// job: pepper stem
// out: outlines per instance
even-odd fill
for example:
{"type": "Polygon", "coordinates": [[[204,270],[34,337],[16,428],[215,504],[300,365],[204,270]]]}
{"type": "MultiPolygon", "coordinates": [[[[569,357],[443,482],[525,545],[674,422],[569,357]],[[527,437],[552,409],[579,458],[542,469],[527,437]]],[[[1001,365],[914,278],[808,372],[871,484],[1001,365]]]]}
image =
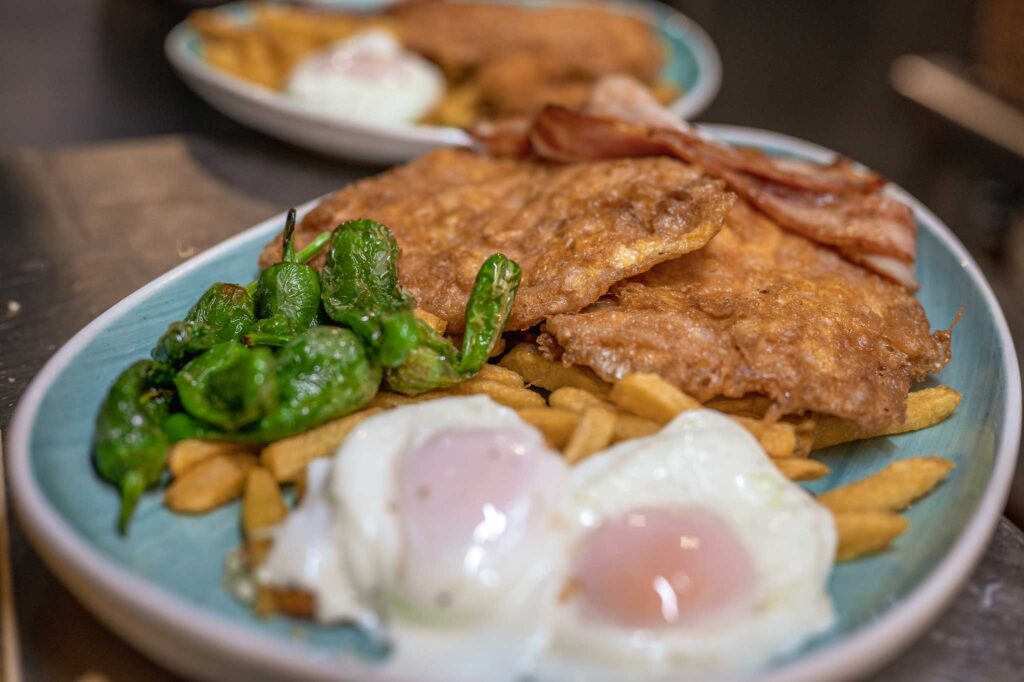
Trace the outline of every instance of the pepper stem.
{"type": "Polygon", "coordinates": [[[331,232],[322,232],[309,244],[297,253],[293,262],[302,263],[306,263],[314,258],[330,240],[331,236],[331,232]]]}
{"type": "Polygon", "coordinates": [[[130,521],[141,495],[145,488],[145,481],[141,472],[137,470],[132,470],[127,473],[122,480],[120,486],[122,495],[121,500],[121,507],[119,519],[119,532],[123,535],[127,533],[127,529],[130,521]]]}
{"type": "Polygon", "coordinates": [[[241,338],[242,343],[250,347],[257,346],[280,347],[285,345],[294,335],[268,332],[250,332],[241,338]]]}
{"type": "Polygon", "coordinates": [[[296,209],[292,208],[288,210],[283,236],[283,253],[281,262],[295,262],[294,236],[296,217],[296,209]]]}

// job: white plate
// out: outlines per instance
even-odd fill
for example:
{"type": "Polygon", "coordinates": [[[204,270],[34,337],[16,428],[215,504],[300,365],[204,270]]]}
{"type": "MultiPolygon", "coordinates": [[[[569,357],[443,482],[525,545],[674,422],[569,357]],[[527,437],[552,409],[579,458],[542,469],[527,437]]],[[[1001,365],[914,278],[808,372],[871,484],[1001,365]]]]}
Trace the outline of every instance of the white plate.
{"type": "MultiPolygon", "coordinates": [[[[215,69],[202,58],[200,37],[186,22],[181,22],[168,35],[164,45],[167,58],[187,84],[211,105],[226,115],[247,126],[291,143],[325,154],[368,162],[387,164],[409,160],[437,147],[469,145],[473,142],[465,132],[457,128],[419,125],[387,125],[335,117],[311,110],[288,96],[253,84],[215,69]]],[[[668,108],[684,119],[691,119],[708,105],[721,85],[721,67],[717,50],[707,34],[695,23],[667,6],[644,0],[630,2],[600,3],[628,13],[640,14],[650,19],[669,48],[663,76],[685,93],[668,108]]],[[[236,3],[217,9],[233,21],[247,21],[246,3],[236,3]]],[[[565,0],[556,0],[560,4],[573,4],[565,0]]]]}

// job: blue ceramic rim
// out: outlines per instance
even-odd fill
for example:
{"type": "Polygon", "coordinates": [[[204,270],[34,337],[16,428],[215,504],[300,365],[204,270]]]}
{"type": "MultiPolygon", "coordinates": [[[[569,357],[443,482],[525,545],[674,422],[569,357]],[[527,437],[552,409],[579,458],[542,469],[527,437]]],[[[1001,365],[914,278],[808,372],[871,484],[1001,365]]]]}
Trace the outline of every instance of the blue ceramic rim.
{"type": "MultiPolygon", "coordinates": [[[[101,555],[49,506],[32,472],[29,443],[38,408],[50,385],[84,346],[107,326],[129,312],[152,291],[190,272],[202,263],[234,249],[239,242],[268,238],[278,230],[283,213],[229,239],[151,282],[106,311],[77,334],[51,358],[30,385],[14,413],[9,436],[12,491],[15,509],[24,530],[52,570],[66,583],[87,582],[94,598],[107,600],[152,618],[164,628],[164,636],[172,635],[195,641],[215,642],[224,656],[244,658],[284,674],[338,675],[338,664],[313,657],[308,651],[271,636],[229,622],[219,616],[189,604],[101,555]]],[[[1001,514],[1011,482],[1021,431],[1021,388],[1016,356],[1005,319],[991,290],[972,258],[951,232],[934,215],[900,188],[892,187],[888,190],[913,208],[920,223],[956,255],[967,275],[980,290],[999,332],[1003,368],[1007,385],[1007,418],[1000,433],[994,466],[976,510],[947,554],[907,595],[873,622],[827,646],[757,677],[762,682],[772,682],[851,678],[870,672],[920,634],[955,594],[980,557],[1001,514]]],[[[832,158],[832,151],[779,134],[728,126],[707,126],[708,131],[735,144],[772,147],[822,161],[832,158]]],[[[369,668],[352,659],[344,674],[386,680],[379,669],[369,668]]],[[[303,213],[315,205],[316,199],[301,207],[303,213]]],[[[100,616],[114,620],[108,609],[100,616]]]]}

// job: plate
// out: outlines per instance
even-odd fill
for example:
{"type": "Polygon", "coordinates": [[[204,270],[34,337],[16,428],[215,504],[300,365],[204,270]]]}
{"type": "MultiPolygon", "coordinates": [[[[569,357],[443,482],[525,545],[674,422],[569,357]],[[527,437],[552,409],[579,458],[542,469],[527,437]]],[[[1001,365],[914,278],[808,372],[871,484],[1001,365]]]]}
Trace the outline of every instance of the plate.
{"type": "MultiPolygon", "coordinates": [[[[115,490],[98,479],[90,463],[89,442],[102,391],[131,360],[145,356],[159,334],[213,281],[247,281],[255,276],[257,254],[284,222],[281,215],[248,230],[181,265],[114,306],[81,331],[53,357],[34,380],[18,405],[9,433],[11,486],[16,511],[24,530],[51,569],[87,607],[124,638],[172,670],[194,678],[226,680],[386,680],[372,662],[380,654],[351,628],[318,626],[282,618],[259,620],[221,588],[225,553],[239,543],[237,503],[202,517],[184,518],[164,510],[158,493],[144,496],[127,540],[118,536],[113,525],[118,502],[115,490]]],[[[931,213],[899,188],[889,190],[913,207],[919,227],[918,274],[923,284],[921,298],[934,327],[948,324],[962,305],[965,313],[954,335],[954,360],[940,378],[965,396],[954,416],[934,428],[916,433],[840,446],[825,455],[833,473],[810,489],[852,481],[876,470],[892,458],[937,453],[955,460],[958,466],[942,487],[909,510],[911,529],[885,554],[836,567],[829,584],[839,614],[835,628],[759,675],[761,682],[842,680],[860,676],[876,668],[922,633],[959,589],[983,551],[1004,505],[1020,439],[1021,400],[1018,364],[1002,312],[978,268],[959,241],[931,213]]],[[[826,160],[830,151],[774,133],[709,125],[709,132],[731,142],[762,147],[772,152],[826,160]]]]}
{"type": "MultiPolygon", "coordinates": [[[[287,96],[258,86],[215,69],[203,59],[200,37],[186,22],[181,22],[168,35],[164,44],[167,57],[184,81],[212,106],[236,121],[272,136],[319,153],[374,163],[389,164],[409,160],[437,147],[473,144],[471,138],[462,129],[424,125],[389,125],[342,119],[313,111],[287,96]]],[[[685,93],[668,108],[683,119],[690,119],[702,111],[716,95],[721,83],[721,64],[716,48],[709,37],[696,23],[669,7],[645,0],[621,2],[591,2],[648,18],[655,26],[661,39],[667,47],[667,58],[661,76],[685,93]]],[[[246,3],[234,3],[218,9],[234,21],[248,21],[246,3]]],[[[568,0],[508,0],[523,5],[575,4],[568,0]]]]}

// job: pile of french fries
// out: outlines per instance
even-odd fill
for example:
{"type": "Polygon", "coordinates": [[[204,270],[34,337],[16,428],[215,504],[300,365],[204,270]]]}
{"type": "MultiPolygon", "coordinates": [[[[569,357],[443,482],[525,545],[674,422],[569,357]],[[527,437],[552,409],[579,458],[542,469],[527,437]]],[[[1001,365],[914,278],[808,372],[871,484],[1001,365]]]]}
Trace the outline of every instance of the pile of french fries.
{"type": "MultiPolygon", "coordinates": [[[[385,392],[379,393],[368,407],[302,434],[259,447],[244,444],[188,440],[176,443],[169,454],[169,469],[174,480],[165,492],[165,504],[176,513],[202,514],[242,497],[242,529],[249,563],[256,566],[269,550],[268,530],[289,513],[281,488],[294,483],[301,499],[307,466],[314,460],[332,455],[361,421],[390,408],[448,396],[483,394],[514,410],[543,434],[549,445],[574,464],[618,442],[654,434],[681,412],[704,407],[727,413],[756,438],[781,472],[791,480],[813,480],[829,473],[827,465],[808,456],[814,450],[846,442],[926,428],[946,419],[957,407],[961,395],[945,385],[909,393],[906,420],[877,431],[865,431],[851,423],[831,417],[771,421],[763,418],[771,403],[765,398],[716,399],[703,404],[654,374],[630,374],[610,385],[586,368],[564,365],[545,357],[533,343],[522,343],[511,349],[497,364],[488,364],[472,379],[454,386],[411,397],[385,392]],[[547,399],[532,387],[547,390],[547,399]]],[[[879,552],[909,528],[906,519],[897,513],[938,486],[955,464],[935,456],[898,460],[866,478],[822,493],[817,500],[833,514],[838,534],[837,561],[843,561],[879,552]]],[[[310,615],[312,607],[307,594],[262,589],[257,595],[257,611],[310,615]]]]}
{"type": "MultiPolygon", "coordinates": [[[[296,65],[305,58],[337,41],[347,39],[360,30],[371,29],[391,30],[386,19],[306,10],[253,2],[251,22],[232,21],[216,10],[196,10],[189,15],[189,23],[201,39],[204,59],[214,68],[260,86],[277,91],[283,90],[296,65]]],[[[479,118],[482,106],[480,87],[472,79],[450,84],[441,100],[422,122],[428,124],[459,127],[469,127],[479,118]]]]}
{"type": "Polygon", "coordinates": [[[228,18],[219,10],[196,10],[189,15],[189,24],[200,36],[204,59],[215,68],[261,86],[281,91],[297,62],[336,41],[345,39],[370,24],[364,19],[343,14],[314,12],[262,3],[252,3],[250,9],[252,18],[250,22],[239,22],[228,18]]]}

